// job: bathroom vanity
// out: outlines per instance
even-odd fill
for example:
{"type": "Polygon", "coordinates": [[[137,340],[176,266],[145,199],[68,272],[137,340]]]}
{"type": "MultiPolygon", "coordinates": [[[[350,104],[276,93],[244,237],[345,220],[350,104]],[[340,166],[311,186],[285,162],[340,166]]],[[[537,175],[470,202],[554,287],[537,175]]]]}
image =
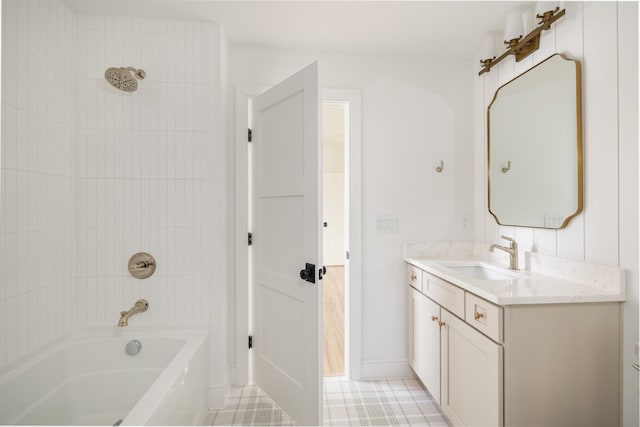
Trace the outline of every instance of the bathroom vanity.
{"type": "MultiPolygon", "coordinates": [[[[468,258],[463,260],[410,258],[406,259],[408,269],[409,361],[414,371],[441,406],[454,425],[481,426],[615,426],[620,424],[621,338],[620,303],[625,300],[623,272],[611,267],[587,266],[564,266],[574,273],[581,271],[592,283],[563,279],[538,272],[526,271],[512,272],[491,261],[468,258]]],[[[534,254],[534,263],[543,264],[534,254]]]]}

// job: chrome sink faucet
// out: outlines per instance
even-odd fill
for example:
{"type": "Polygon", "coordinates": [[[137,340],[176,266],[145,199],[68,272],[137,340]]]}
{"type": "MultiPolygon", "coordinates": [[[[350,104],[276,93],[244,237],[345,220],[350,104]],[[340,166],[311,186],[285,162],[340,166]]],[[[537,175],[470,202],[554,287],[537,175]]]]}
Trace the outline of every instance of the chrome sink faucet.
{"type": "Polygon", "coordinates": [[[118,327],[124,327],[128,326],[128,319],[134,315],[138,313],[144,312],[148,310],[149,304],[147,300],[139,299],[129,311],[120,311],[120,318],[118,323],[118,327]]]}
{"type": "Polygon", "coordinates": [[[505,236],[501,236],[501,238],[510,242],[509,247],[503,246],[497,244],[493,244],[488,248],[492,253],[494,249],[499,249],[507,252],[510,256],[509,270],[518,270],[518,246],[517,242],[513,239],[509,237],[505,236]]]}

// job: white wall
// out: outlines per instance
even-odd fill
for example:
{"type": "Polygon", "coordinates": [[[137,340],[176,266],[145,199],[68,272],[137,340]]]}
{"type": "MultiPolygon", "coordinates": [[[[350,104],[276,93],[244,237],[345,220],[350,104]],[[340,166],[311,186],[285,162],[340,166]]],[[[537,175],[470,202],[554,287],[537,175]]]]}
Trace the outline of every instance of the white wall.
{"type": "Polygon", "coordinates": [[[75,107],[72,96],[75,85],[75,71],[73,65],[74,14],[58,0],[48,2],[7,0],[2,2],[3,11],[2,44],[2,127],[0,193],[0,368],[72,329],[73,323],[72,287],[74,258],[73,243],[75,188],[72,136],[75,123],[75,107]]]}
{"type": "Polygon", "coordinates": [[[320,86],[326,88],[362,89],[363,220],[362,342],[363,376],[382,376],[408,373],[406,326],[406,288],[404,284],[403,242],[410,241],[471,239],[471,231],[459,231],[456,215],[463,213],[470,216],[473,208],[472,103],[473,80],[469,76],[468,61],[437,59],[422,57],[335,53],[271,49],[231,45],[229,60],[229,83],[248,89],[272,86],[315,60],[319,60],[320,86]],[[394,214],[398,219],[398,233],[383,233],[376,231],[376,216],[394,214]],[[435,173],[435,165],[444,159],[445,169],[442,174],[435,173]]]}
{"type": "Polygon", "coordinates": [[[233,216],[230,215],[233,204],[232,194],[229,189],[233,174],[231,154],[226,143],[227,106],[229,97],[228,84],[228,43],[222,27],[213,23],[211,61],[212,77],[212,88],[210,95],[212,113],[210,117],[211,137],[204,153],[206,164],[210,172],[209,185],[203,200],[208,206],[204,213],[210,227],[210,232],[208,237],[209,257],[203,260],[207,266],[208,285],[210,294],[207,306],[210,324],[209,377],[209,408],[221,408],[231,385],[229,370],[232,351],[229,314],[230,300],[235,294],[229,291],[230,282],[229,271],[232,267],[233,257],[228,255],[233,252],[233,216]]]}
{"type": "Polygon", "coordinates": [[[227,176],[224,126],[226,41],[219,24],[125,17],[75,15],[59,1],[7,0],[3,2],[3,76],[0,217],[0,367],[71,330],[94,326],[115,326],[121,310],[129,309],[139,297],[149,300],[150,310],[131,319],[129,325],[211,325],[210,381],[216,405],[221,405],[227,360],[225,343],[227,334],[227,176]],[[148,73],[136,92],[128,94],[110,87],[103,76],[107,67],[141,67],[148,73]],[[140,250],[153,254],[158,266],[154,276],[141,281],[130,276],[126,267],[129,257],[140,250]]]}
{"type": "Polygon", "coordinates": [[[497,242],[500,235],[515,237],[521,249],[603,264],[621,266],[627,270],[628,301],[623,305],[623,418],[625,426],[638,426],[638,375],[631,366],[634,359],[634,347],[638,339],[638,68],[638,16],[637,3],[597,2],[593,3],[565,2],[566,14],[550,31],[543,33],[540,50],[518,64],[510,57],[490,72],[478,77],[476,68],[474,114],[475,130],[475,197],[474,236],[476,241],[497,242]],[[584,193],[584,211],[563,230],[551,230],[497,226],[487,209],[486,196],[486,110],[497,88],[554,53],[563,53],[582,62],[584,193]]]}

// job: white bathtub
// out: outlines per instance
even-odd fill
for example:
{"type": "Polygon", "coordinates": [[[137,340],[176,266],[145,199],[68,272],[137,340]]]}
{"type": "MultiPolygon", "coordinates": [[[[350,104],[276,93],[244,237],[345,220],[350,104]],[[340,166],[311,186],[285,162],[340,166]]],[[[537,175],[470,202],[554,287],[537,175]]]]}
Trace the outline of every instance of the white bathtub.
{"type": "Polygon", "coordinates": [[[13,366],[0,373],[0,424],[57,425],[112,425],[121,419],[123,425],[196,425],[202,422],[206,414],[207,372],[206,360],[207,348],[207,332],[203,330],[158,331],[138,329],[131,327],[102,329],[74,336],[52,346],[18,366],[13,366]],[[143,344],[138,355],[130,356],[125,351],[125,345],[135,338],[143,344]]]}

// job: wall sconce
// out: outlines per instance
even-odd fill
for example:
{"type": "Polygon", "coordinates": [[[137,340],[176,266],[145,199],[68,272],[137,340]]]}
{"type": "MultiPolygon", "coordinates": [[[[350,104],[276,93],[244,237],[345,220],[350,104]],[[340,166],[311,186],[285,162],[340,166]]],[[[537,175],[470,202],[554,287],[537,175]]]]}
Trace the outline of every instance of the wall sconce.
{"type": "Polygon", "coordinates": [[[544,25],[544,30],[549,30],[550,26],[553,21],[550,22],[551,18],[560,10],[559,2],[549,1],[541,1],[536,3],[536,18],[543,20],[538,25],[544,25]]]}
{"type": "Polygon", "coordinates": [[[517,63],[521,61],[539,48],[540,38],[540,33],[545,30],[549,30],[552,24],[560,18],[565,15],[565,9],[560,10],[559,6],[555,6],[555,2],[538,2],[536,9],[536,18],[541,20],[533,30],[525,36],[523,36],[522,14],[519,12],[513,12],[509,15],[504,35],[504,42],[507,46],[507,50],[503,54],[498,57],[488,55],[489,51],[484,49],[487,47],[483,45],[482,59],[481,60],[482,68],[478,75],[489,72],[492,67],[510,55],[514,55],[517,63]]]}
{"type": "Polygon", "coordinates": [[[481,57],[482,58],[480,62],[482,63],[484,67],[490,67],[493,62],[496,58],[496,37],[491,35],[485,37],[483,44],[482,52],[481,57]]]}
{"type": "Polygon", "coordinates": [[[524,34],[522,19],[522,15],[520,11],[515,11],[510,13],[507,19],[507,23],[504,34],[504,44],[506,44],[509,49],[516,47],[518,43],[522,38],[524,34]]]}

